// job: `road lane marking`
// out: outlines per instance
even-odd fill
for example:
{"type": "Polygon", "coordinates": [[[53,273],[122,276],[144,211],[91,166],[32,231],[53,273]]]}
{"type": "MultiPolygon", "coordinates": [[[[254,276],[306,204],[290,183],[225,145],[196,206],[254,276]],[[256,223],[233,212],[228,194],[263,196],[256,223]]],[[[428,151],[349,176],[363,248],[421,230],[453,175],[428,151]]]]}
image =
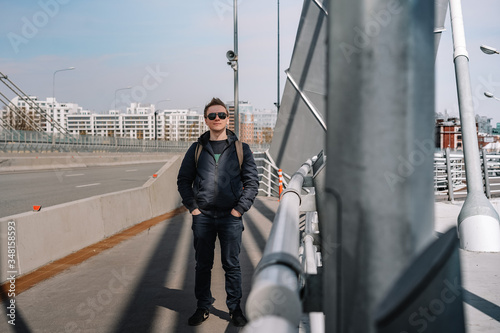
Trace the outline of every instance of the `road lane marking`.
{"type": "Polygon", "coordinates": [[[85,174],[70,174],[68,175],[64,175],[67,177],[82,176],[85,174]]]}
{"type": "Polygon", "coordinates": [[[92,183],[94,184],[90,184],[75,186],[78,188],[93,186],[99,185],[102,183],[92,183]]]}
{"type": "Polygon", "coordinates": [[[131,170],[126,170],[126,172],[134,172],[138,170],[136,169],[129,169],[131,170]]]}

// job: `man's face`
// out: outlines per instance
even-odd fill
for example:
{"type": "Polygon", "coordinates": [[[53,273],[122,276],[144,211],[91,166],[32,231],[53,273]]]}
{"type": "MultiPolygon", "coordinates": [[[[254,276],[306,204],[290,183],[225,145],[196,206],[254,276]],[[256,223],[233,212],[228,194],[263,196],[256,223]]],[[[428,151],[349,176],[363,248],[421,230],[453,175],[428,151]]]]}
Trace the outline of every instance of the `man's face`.
{"type": "Polygon", "coordinates": [[[225,129],[228,124],[229,120],[226,109],[223,106],[219,105],[215,105],[210,107],[207,109],[207,116],[205,119],[205,121],[209,128],[214,131],[221,131],[225,129]],[[220,119],[218,115],[219,113],[223,113],[227,115],[225,119],[220,119]],[[216,119],[210,120],[208,116],[213,113],[217,114],[215,118],[216,119]]]}

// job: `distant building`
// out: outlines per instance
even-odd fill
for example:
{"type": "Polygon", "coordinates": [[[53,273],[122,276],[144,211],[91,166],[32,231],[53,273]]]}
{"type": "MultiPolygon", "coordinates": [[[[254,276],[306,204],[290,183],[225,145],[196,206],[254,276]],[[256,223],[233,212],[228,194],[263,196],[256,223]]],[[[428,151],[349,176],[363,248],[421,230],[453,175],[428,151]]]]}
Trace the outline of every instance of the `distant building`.
{"type": "Polygon", "coordinates": [[[193,141],[197,139],[202,133],[208,129],[204,121],[203,116],[198,114],[194,111],[186,110],[166,110],[158,112],[152,105],[147,106],[132,103],[131,107],[127,108],[127,114],[121,114],[113,110],[108,114],[92,114],[85,112],[81,114],[68,116],[69,131],[74,134],[122,137],[148,140],[193,141]]]}
{"type": "MultiPolygon", "coordinates": [[[[251,144],[255,144],[270,143],[272,139],[274,129],[277,119],[277,112],[274,110],[255,110],[252,104],[245,101],[239,102],[239,108],[240,128],[239,139],[244,142],[251,144]]],[[[234,131],[234,102],[232,101],[227,103],[230,114],[230,119],[229,128],[234,131]]]]}
{"type": "Polygon", "coordinates": [[[463,150],[462,139],[461,126],[459,118],[449,118],[447,119],[436,119],[436,123],[435,130],[436,137],[435,139],[436,147],[442,149],[450,148],[452,150],[463,150]]]}
{"type": "Polygon", "coordinates": [[[477,115],[476,116],[475,118],[479,134],[480,133],[482,133],[488,136],[488,135],[492,135],[492,127],[491,122],[492,118],[489,118],[485,116],[481,116],[477,115]]]}
{"type": "MultiPolygon", "coordinates": [[[[73,135],[82,135],[141,139],[146,140],[194,141],[208,129],[203,115],[191,110],[156,110],[155,105],[149,104],[131,103],[124,114],[117,110],[110,110],[107,114],[97,113],[86,110],[74,103],[59,103],[51,98],[41,102],[34,96],[30,98],[36,103],[36,108],[17,97],[13,98],[7,108],[1,111],[2,126],[9,127],[5,124],[12,124],[13,128],[20,130],[36,130],[28,123],[35,123],[38,130],[57,133],[59,130],[52,124],[56,123],[73,135]]],[[[240,140],[252,144],[270,143],[277,117],[276,111],[266,110],[255,110],[249,102],[243,101],[239,103],[240,121],[240,140]]],[[[234,131],[234,103],[228,102],[228,108],[230,113],[229,128],[234,131]]]]}
{"type": "Polygon", "coordinates": [[[497,123],[495,128],[492,128],[492,134],[495,135],[500,135],[500,123],[497,123]]]}
{"type": "Polygon", "coordinates": [[[199,136],[209,129],[204,120],[204,116],[195,111],[187,110],[166,110],[158,114],[159,116],[158,133],[160,137],[170,141],[196,141],[199,136]]]}
{"type": "MultiPolygon", "coordinates": [[[[435,124],[435,140],[436,148],[444,149],[449,148],[452,150],[463,150],[463,143],[462,138],[461,123],[459,118],[441,114],[436,117],[435,124]]],[[[491,124],[491,118],[480,116],[476,116],[476,130],[478,142],[478,147],[481,148],[490,143],[497,142],[500,137],[491,134],[495,134],[495,129],[492,129],[491,124]]],[[[498,125],[497,123],[497,129],[500,129],[498,125]]]]}
{"type": "Polygon", "coordinates": [[[67,128],[67,116],[71,114],[76,114],[83,109],[74,103],[59,103],[54,98],[50,97],[45,100],[40,100],[35,96],[30,96],[31,102],[16,96],[10,102],[6,109],[2,110],[2,115],[3,123],[17,130],[34,130],[32,124],[46,132],[51,133],[59,133],[60,131],[55,124],[59,124],[63,128],[67,128]]]}

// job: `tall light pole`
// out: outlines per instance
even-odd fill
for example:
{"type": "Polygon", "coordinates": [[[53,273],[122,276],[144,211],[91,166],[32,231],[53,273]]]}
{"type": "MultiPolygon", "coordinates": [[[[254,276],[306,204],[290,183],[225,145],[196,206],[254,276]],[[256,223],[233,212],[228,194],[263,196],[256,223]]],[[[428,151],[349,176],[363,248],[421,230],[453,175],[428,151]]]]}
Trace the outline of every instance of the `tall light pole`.
{"type": "Polygon", "coordinates": [[[133,87],[128,86],[130,87],[120,88],[115,90],[115,94],[114,101],[113,109],[116,110],[116,96],[118,91],[131,89],[133,87]]]}
{"type": "Polygon", "coordinates": [[[157,118],[158,112],[156,110],[156,105],[162,102],[170,101],[170,99],[166,99],[158,101],[155,103],[154,120],[154,130],[155,134],[154,135],[154,139],[157,140],[157,118]]]}
{"type": "Polygon", "coordinates": [[[465,37],[461,0],[449,0],[454,52],[453,56],[455,68],[459,109],[461,124],[467,187],[467,196],[457,219],[460,242],[460,247],[465,250],[483,252],[500,252],[500,230],[499,215],[485,195],[483,188],[482,170],[480,160],[473,103],[469,69],[469,61],[465,37]]]}
{"type": "Polygon", "coordinates": [[[279,0],[277,0],[277,103],[276,101],[277,112],[279,112],[280,104],[280,23],[279,0]]]}
{"type": "MultiPolygon", "coordinates": [[[[237,64],[234,73],[234,101],[235,107],[234,105],[235,111],[235,133],[238,138],[239,136],[239,103],[238,80],[238,66],[237,64]]],[[[234,51],[237,57],[238,55],[238,36],[237,13],[237,0],[233,0],[234,26],[234,51]]]]}
{"type": "Polygon", "coordinates": [[[54,115],[55,117],[54,111],[55,113],[55,100],[56,102],[55,95],[55,76],[57,72],[72,70],[76,69],[74,68],[76,67],[68,67],[70,68],[61,69],[54,71],[53,76],[53,91],[52,98],[53,96],[52,107],[52,117],[55,118],[54,115]]]}
{"type": "Polygon", "coordinates": [[[238,46],[237,23],[237,0],[233,0],[233,6],[234,28],[234,51],[230,50],[226,53],[226,56],[229,61],[227,65],[230,65],[234,72],[234,127],[236,136],[239,137],[239,110],[238,103],[239,105],[238,98],[238,46]]]}

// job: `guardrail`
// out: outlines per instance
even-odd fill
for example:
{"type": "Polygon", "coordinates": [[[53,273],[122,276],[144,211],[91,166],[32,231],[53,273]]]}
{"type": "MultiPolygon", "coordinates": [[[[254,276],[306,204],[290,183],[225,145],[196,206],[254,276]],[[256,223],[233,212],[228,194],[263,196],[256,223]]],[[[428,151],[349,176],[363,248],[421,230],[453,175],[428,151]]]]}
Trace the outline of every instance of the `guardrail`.
{"type": "MultiPolygon", "coordinates": [[[[278,173],[279,169],[275,164],[268,151],[268,150],[261,152],[254,152],[254,158],[257,165],[258,172],[260,185],[259,192],[264,195],[269,197],[274,196],[279,197],[279,177],[278,173]]],[[[286,187],[291,177],[287,174],[283,172],[283,186],[286,187]]]]}
{"type": "MultiPolygon", "coordinates": [[[[458,198],[465,198],[467,194],[467,187],[463,152],[452,152],[448,149],[443,151],[434,153],[434,192],[436,200],[447,200],[452,201],[458,198]]],[[[258,192],[262,195],[279,197],[278,168],[267,151],[254,153],[255,159],[259,173],[260,187],[258,192]]],[[[483,186],[485,194],[489,198],[496,196],[500,196],[500,154],[488,154],[483,148],[481,155],[483,186]]],[[[283,180],[285,189],[291,177],[287,174],[283,173],[283,180]]]]}
{"type": "Polygon", "coordinates": [[[318,269],[321,264],[321,255],[315,243],[319,241],[319,229],[314,197],[315,193],[314,187],[303,187],[305,183],[312,184],[310,172],[314,164],[320,158],[316,156],[304,163],[300,169],[292,176],[285,191],[281,195],[280,203],[273,222],[272,228],[265,247],[262,258],[255,270],[251,289],[246,306],[247,311],[250,321],[243,331],[248,333],[261,332],[263,327],[270,328],[279,332],[296,332],[304,313],[309,313],[310,332],[324,332],[324,317],[320,309],[321,305],[314,297],[315,286],[322,281],[318,269]],[[305,212],[305,228],[301,228],[301,212],[305,212]]]}
{"type": "MultiPolygon", "coordinates": [[[[458,198],[465,198],[467,194],[467,185],[466,181],[464,157],[461,152],[452,152],[448,149],[434,154],[434,191],[436,199],[443,199],[452,201],[458,198]]],[[[483,188],[487,197],[497,196],[500,191],[500,155],[496,154],[489,154],[483,149],[481,153],[483,188]]]]}
{"type": "MultiPolygon", "coordinates": [[[[23,131],[0,129],[0,151],[13,153],[16,152],[36,152],[40,153],[47,152],[185,152],[195,139],[187,141],[142,140],[131,138],[105,137],[100,136],[80,135],[76,135],[71,137],[62,134],[30,131],[23,131]]],[[[251,145],[252,149],[258,150],[267,149],[269,145],[251,145]]]]}

